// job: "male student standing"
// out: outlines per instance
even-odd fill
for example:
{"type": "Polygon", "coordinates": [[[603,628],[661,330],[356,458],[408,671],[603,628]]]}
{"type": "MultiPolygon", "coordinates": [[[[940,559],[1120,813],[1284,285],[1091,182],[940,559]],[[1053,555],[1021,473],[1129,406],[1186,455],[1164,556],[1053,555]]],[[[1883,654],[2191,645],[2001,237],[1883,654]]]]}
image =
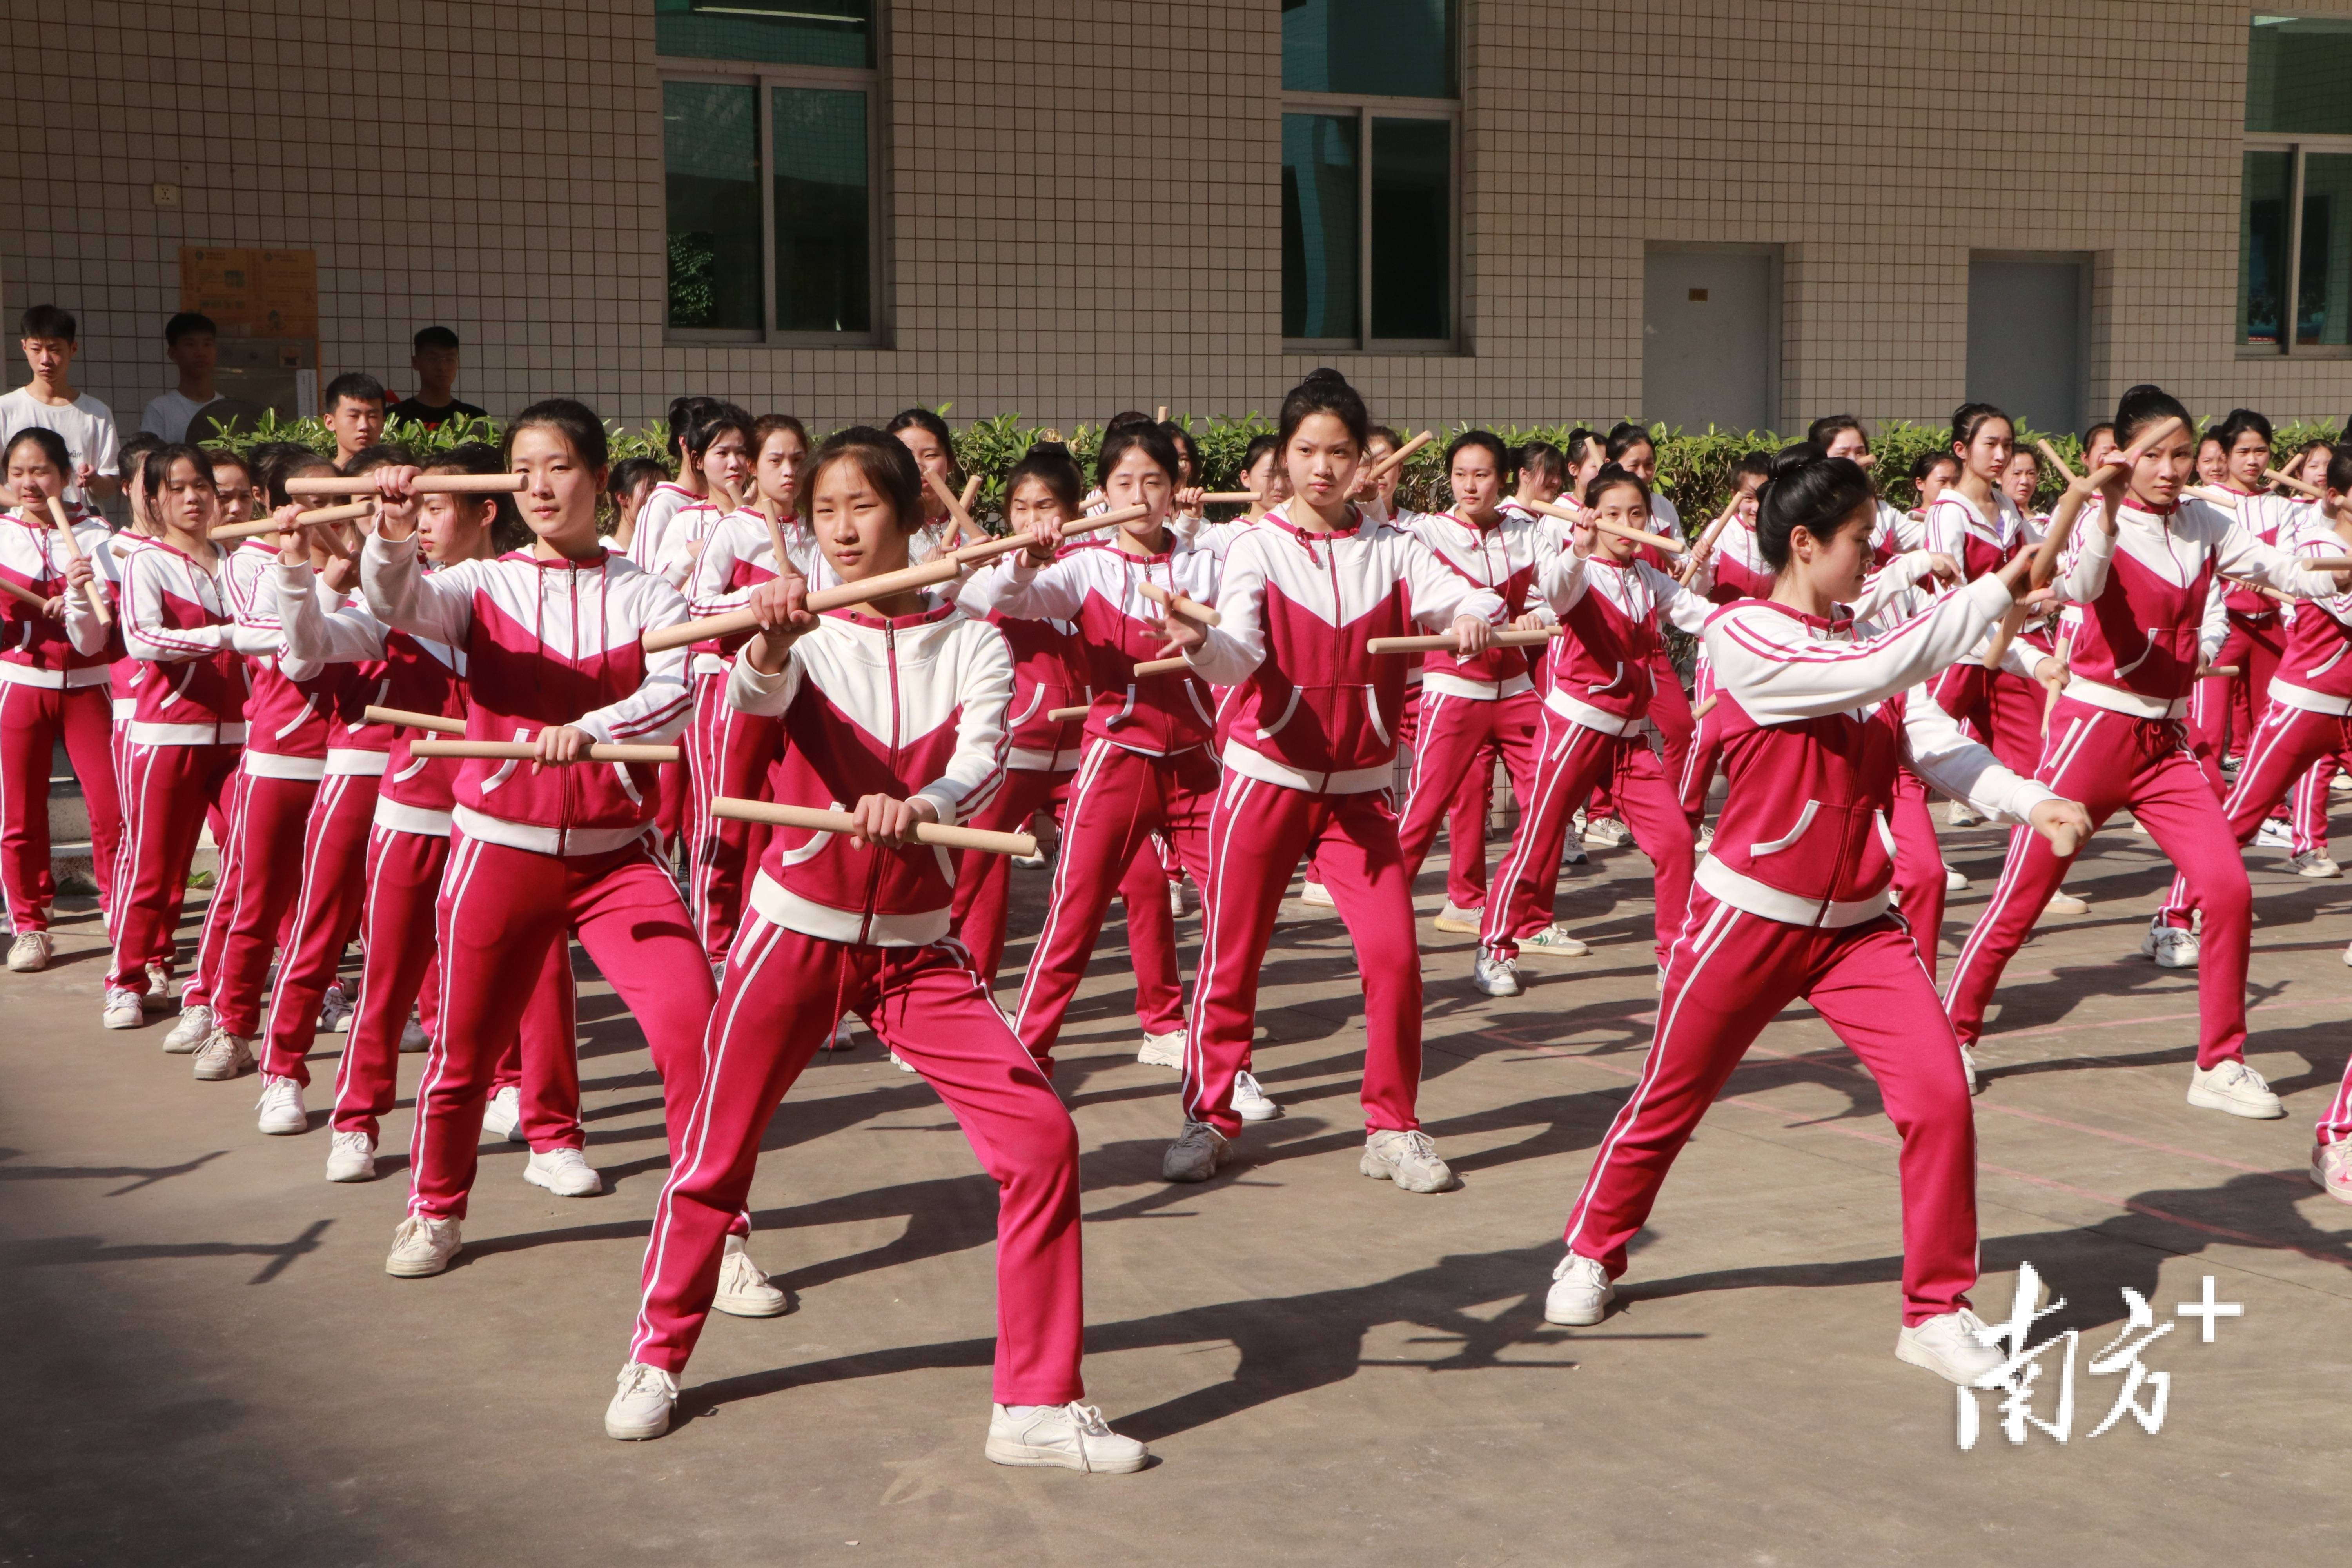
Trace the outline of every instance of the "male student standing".
{"type": "Polygon", "coordinates": [[[487,410],[456,399],[452,389],[459,366],[459,341],[456,333],[446,326],[431,325],[415,334],[411,364],[419,384],[416,395],[391,406],[391,418],[418,422],[429,430],[458,416],[475,418],[487,418],[487,410]]]}
{"type": "Polygon", "coordinates": [[[327,386],[322,399],[323,419],[337,443],[334,463],[346,469],[354,455],[379,441],[386,421],[386,391],[379,381],[365,373],[351,372],[335,377],[327,386]]]}
{"type": "Polygon", "coordinates": [[[41,427],[55,431],[65,441],[74,470],[66,499],[83,503],[110,499],[121,490],[117,477],[118,436],[110,409],[94,397],[76,393],[69,382],[69,366],[78,351],[78,326],[73,314],[58,306],[44,304],[28,308],[20,318],[19,342],[32,374],[28,384],[0,395],[0,445],[26,427],[41,427]]]}
{"type": "Polygon", "coordinates": [[[178,386],[150,402],[143,411],[139,429],[169,444],[185,440],[190,422],[200,410],[219,397],[215,380],[217,359],[217,327],[209,316],[184,310],[171,317],[164,329],[167,354],[178,370],[178,386]]]}

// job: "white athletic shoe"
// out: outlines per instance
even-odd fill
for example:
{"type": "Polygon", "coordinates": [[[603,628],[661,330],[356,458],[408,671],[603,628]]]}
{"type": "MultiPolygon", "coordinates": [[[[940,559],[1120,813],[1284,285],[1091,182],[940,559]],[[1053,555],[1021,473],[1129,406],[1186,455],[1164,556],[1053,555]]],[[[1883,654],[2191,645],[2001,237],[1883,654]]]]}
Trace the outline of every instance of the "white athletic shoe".
{"type": "Polygon", "coordinates": [[[1963,1308],[1899,1330],[1895,1353],[1898,1360],[1933,1372],[1951,1383],[1965,1387],[1978,1386],[2002,1365],[2005,1358],[1999,1347],[1983,1343],[1976,1335],[1987,1326],[1972,1311],[1963,1308]]]}
{"type": "Polygon", "coordinates": [[[2352,1205],[2352,1142],[2340,1142],[2317,1145],[2311,1155],[2310,1173],[2313,1182],[2330,1196],[2342,1203],[2352,1205]]]}
{"type": "Polygon", "coordinates": [[[2291,850],[2293,846],[2291,826],[2287,824],[2273,818],[2264,820],[2252,841],[2256,847],[2291,850]]]}
{"type": "Polygon", "coordinates": [[[603,1191],[600,1173],[587,1163],[580,1150],[562,1147],[542,1152],[530,1153],[523,1173],[525,1181],[560,1197],[574,1197],[598,1194],[603,1191]]]}
{"type": "Polygon", "coordinates": [[[404,1023],[398,1047],[399,1054],[419,1054],[428,1050],[431,1042],[421,1023],[421,1019],[413,1015],[411,1018],[404,1023]]]}
{"type": "Polygon", "coordinates": [[[1420,1194],[1444,1191],[1454,1184],[1452,1171],[1437,1154],[1433,1139],[1421,1131],[1380,1130],[1370,1132],[1360,1163],[1360,1173],[1367,1177],[1390,1180],[1402,1190],[1420,1194]]]}
{"type": "Polygon", "coordinates": [[[495,1091],[487,1101],[483,1121],[484,1135],[515,1142],[521,1138],[520,1114],[519,1086],[510,1084],[495,1091]]]}
{"type": "MultiPolygon", "coordinates": [[[[101,1021],[102,1026],[109,1029],[128,1029],[141,1027],[145,1021],[140,995],[126,989],[110,987],[105,993],[101,1021]]],[[[2352,963],[2352,955],[2347,955],[2347,963],[2352,963]]]]}
{"type": "Polygon", "coordinates": [[[151,962],[144,967],[150,989],[144,995],[144,1005],[152,1005],[160,1009],[173,1000],[176,994],[173,989],[172,974],[160,962],[151,962]]]}
{"type": "Polygon", "coordinates": [[[1946,889],[1948,893],[1968,889],[1970,885],[1969,878],[1956,868],[1947,866],[1946,870],[1946,889]]]}
{"type": "Polygon", "coordinates": [[[1038,853],[1033,855],[1010,857],[1010,863],[1013,867],[1026,870],[1043,870],[1052,864],[1052,856],[1041,846],[1038,853]]]}
{"type": "Polygon", "coordinates": [[[1601,1321],[1615,1293],[1614,1285],[1601,1262],[1570,1252],[1556,1268],[1544,1307],[1545,1321],[1566,1326],[1591,1326],[1601,1321]]]}
{"type": "Polygon", "coordinates": [[[2314,879],[2330,879],[2341,878],[2341,867],[2323,850],[2311,850],[2291,855],[2286,868],[2302,877],[2314,879]]]}
{"type": "Polygon", "coordinates": [[[2199,952],[2199,939],[2190,930],[2165,925],[2160,916],[2153,919],[2143,941],[2141,951],[2143,955],[2151,957],[2158,966],[2169,969],[2184,969],[2196,967],[2199,952]]]}
{"type": "Polygon", "coordinates": [[[1163,1034],[1145,1033],[1143,1045],[1138,1052],[1136,1060],[1142,1065],[1181,1069],[1188,1038],[1185,1029],[1179,1028],[1163,1034]]]}
{"type": "Polygon", "coordinates": [[[1187,1121],[1178,1140],[1171,1143],[1163,1157],[1163,1180],[1180,1183],[1206,1182],[1226,1160],[1230,1142],[1208,1122],[1187,1121]]]}
{"type": "Polygon", "coordinates": [[[1522,994],[1524,988],[1519,980],[1515,959],[1488,957],[1482,954],[1474,960],[1473,984],[1483,994],[1495,997],[1509,997],[1522,994]]]}
{"type": "Polygon", "coordinates": [[[766,1274],[751,1259],[740,1237],[727,1237],[713,1309],[731,1316],[758,1319],[782,1315],[790,1309],[790,1298],[784,1290],[772,1283],[766,1274]]]}
{"type": "Polygon", "coordinates": [[[1483,910],[1478,909],[1463,910],[1449,900],[1433,921],[1433,929],[1447,933],[1475,935],[1480,931],[1483,910]]]}
{"type": "Polygon", "coordinates": [[[2141,837],[2153,837],[2152,834],[2145,822],[2136,817],[2131,818],[2130,826],[2133,832],[2141,837]]]}
{"type": "Polygon", "coordinates": [[[1982,824],[1986,819],[1963,800],[1954,799],[1948,804],[1948,825],[1956,827],[1982,824]]]}
{"type": "Polygon", "coordinates": [[[1283,1115],[1283,1108],[1265,1095],[1254,1075],[1245,1070],[1236,1072],[1232,1097],[1232,1107],[1244,1121],[1255,1122],[1276,1119],[1283,1115]]]}
{"type": "Polygon", "coordinates": [[[918,1073],[918,1068],[905,1060],[895,1050],[888,1053],[888,1060],[891,1066],[900,1072],[912,1075],[918,1073]]]}
{"type": "Polygon", "coordinates": [[[331,1137],[326,1165],[326,1180],[334,1183],[354,1183],[371,1181],[376,1178],[375,1142],[363,1131],[336,1131],[331,1137]]]}
{"type": "Polygon", "coordinates": [[[324,1033],[338,1033],[346,1031],[353,1009],[341,981],[331,983],[322,996],[318,1022],[318,1031],[324,1033]]]}
{"type": "Polygon", "coordinates": [[[397,1278],[423,1278],[443,1273],[461,1249],[460,1223],[456,1217],[436,1220],[410,1214],[396,1226],[392,1248],[386,1259],[385,1273],[397,1278]]]}
{"type": "Polygon", "coordinates": [[[821,1046],[820,1050],[826,1053],[848,1051],[853,1047],[854,1023],[851,1016],[845,1014],[837,1023],[832,1035],[824,1044],[821,1046]]]}
{"type": "Polygon", "coordinates": [[[16,935],[10,946],[5,966],[11,973],[37,973],[48,967],[53,952],[53,940],[47,931],[27,931],[16,935]]]}
{"type": "Polygon", "coordinates": [[[1087,1473],[1131,1473],[1144,1468],[1150,1457],[1144,1444],[1118,1435],[1104,1423],[1097,1408],[1075,1402],[1063,1405],[993,1405],[984,1452],[990,1461],[1007,1466],[1060,1468],[1087,1473]]]}
{"type": "Polygon", "coordinates": [[[1584,866],[1590,864],[1590,857],[1572,835],[1564,847],[1561,862],[1562,867],[1584,866]]]}
{"type": "Polygon", "coordinates": [[[1695,840],[1694,848],[1696,854],[1705,854],[1711,851],[1715,831],[1712,825],[1700,826],[1695,840]]]}
{"type": "Polygon", "coordinates": [[[212,1008],[203,1004],[184,1005],[174,1026],[163,1038],[162,1049],[168,1054],[186,1054],[195,1051],[216,1027],[216,1016],[212,1008]]]}
{"type": "Polygon", "coordinates": [[[2079,897],[2060,890],[2053,893],[2044,906],[2044,913],[2062,915],[2080,915],[2087,912],[2089,909],[2087,902],[2079,897]]]}
{"type": "Polygon", "coordinates": [[[256,1064],[246,1039],[216,1026],[193,1056],[193,1075],[197,1080],[216,1081],[232,1079],[253,1068],[256,1064]]]}
{"type": "Polygon", "coordinates": [[[2186,1102],[2196,1108],[2214,1110],[2247,1119],[2268,1120],[2283,1118],[2285,1113],[2281,1099],[2268,1089],[2263,1077],[2242,1061],[2227,1060],[2210,1069],[2193,1068],[2186,1102]]]}
{"type": "Polygon", "coordinates": [[[2331,794],[2344,794],[2352,793],[2352,773],[2339,773],[2332,777],[2329,787],[2331,794]]]}
{"type": "Polygon", "coordinates": [[[1563,926],[1557,922],[1518,941],[1517,945],[1521,952],[1534,951],[1566,957],[1586,956],[1591,952],[1590,946],[1569,932],[1563,926]]]}
{"type": "Polygon", "coordinates": [[[1299,901],[1307,906],[1336,909],[1336,902],[1323,884],[1310,879],[1303,883],[1299,901]]]}
{"type": "Polygon", "coordinates": [[[678,1386],[673,1376],[647,1364],[633,1362],[624,1365],[617,1379],[618,1387],[604,1415],[604,1430],[609,1438],[625,1441],[640,1441],[661,1437],[668,1431],[678,1386]]]}
{"type": "Polygon", "coordinates": [[[258,1130],[262,1134],[278,1135],[299,1134],[307,1131],[308,1125],[302,1084],[289,1077],[263,1075],[262,1092],[257,1103],[258,1130]]]}
{"type": "Polygon", "coordinates": [[[1169,895],[1171,916],[1177,919],[1183,919],[1188,914],[1188,902],[1184,882],[1180,879],[1169,882],[1169,895]]]}
{"type": "Polygon", "coordinates": [[[1619,819],[1612,817],[1589,819],[1580,835],[1580,842],[1588,847],[1619,847],[1632,843],[1631,830],[1619,819]]]}
{"type": "Polygon", "coordinates": [[[1979,1072],[1974,1048],[1967,1044],[1961,1044],[1958,1048],[1969,1092],[1973,1097],[1982,1092],[1984,1083],[1979,1072]]]}

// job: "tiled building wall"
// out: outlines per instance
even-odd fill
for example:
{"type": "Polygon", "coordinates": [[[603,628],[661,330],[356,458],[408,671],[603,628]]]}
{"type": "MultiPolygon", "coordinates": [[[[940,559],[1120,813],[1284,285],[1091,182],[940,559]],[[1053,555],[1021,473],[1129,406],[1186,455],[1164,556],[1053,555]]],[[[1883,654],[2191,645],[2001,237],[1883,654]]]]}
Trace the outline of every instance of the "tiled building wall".
{"type": "MultiPolygon", "coordinates": [[[[1207,414],[1267,409],[1311,363],[1279,348],[1279,8],[1270,0],[887,0],[883,52],[889,347],[836,349],[665,343],[660,94],[647,0],[0,0],[12,45],[0,60],[0,310],[56,300],[85,322],[80,382],[126,416],[171,384],[160,341],[182,244],[313,247],[320,252],[324,369],[370,369],[405,392],[408,331],[446,321],[468,344],[460,394],[501,412],[556,392],[634,421],[681,390],[711,390],[828,426],[918,402],[1067,422],[1156,402],[1207,414]],[[180,184],[183,205],[157,208],[155,182],[180,184]]],[[[2245,402],[2282,416],[2341,417],[2352,405],[2352,362],[2239,358],[2232,342],[2246,15],[2192,0],[1604,0],[1583,5],[1467,0],[1463,353],[1336,358],[1396,421],[1593,419],[1640,414],[1644,243],[1761,243],[1782,247],[1782,424],[1830,409],[1934,419],[1962,395],[1970,249],[2093,253],[2092,404],[2152,377],[2209,410],[2245,402]]]]}

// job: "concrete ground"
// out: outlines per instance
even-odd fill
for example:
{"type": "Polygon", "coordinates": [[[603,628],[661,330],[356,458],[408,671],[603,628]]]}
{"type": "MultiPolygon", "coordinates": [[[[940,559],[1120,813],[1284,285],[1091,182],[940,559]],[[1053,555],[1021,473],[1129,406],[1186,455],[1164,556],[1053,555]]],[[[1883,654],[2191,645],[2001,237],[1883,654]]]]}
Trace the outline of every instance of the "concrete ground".
{"type": "MultiPolygon", "coordinates": [[[[795,1297],[792,1314],[762,1323],[716,1319],[686,1380],[679,1428],[656,1444],[611,1443],[599,1424],[625,1344],[648,1215],[666,1167],[658,1089],[634,1026],[591,973],[581,1009],[591,1154],[612,1190],[567,1203],[522,1184],[520,1145],[488,1151],[459,1266],[439,1279],[394,1281],[380,1269],[406,1184],[326,1184],[320,1090],[308,1137],[257,1136],[253,1081],[200,1085],[145,1032],[100,1031],[100,938],[86,910],[64,926],[63,962],[42,976],[0,976],[0,1563],[1096,1563],[1118,1560],[1420,1563],[2275,1561],[2336,1549],[2352,1387],[2352,1219],[2305,1177],[2311,1125],[2345,1068],[2349,883],[2300,881],[2258,851],[2252,1059],[2290,1101],[2287,1120],[2258,1124],[2187,1108],[2195,984],[2136,954],[2168,868],[2146,838],[2109,830],[2072,880],[2092,912],[2048,921],[2008,976],[1980,1100],[1983,1313],[2006,1315],[2019,1264],[2031,1261],[2069,1305],[2039,1330],[2081,1329],[2072,1441],[2006,1442],[1990,1404],[1976,1450],[1958,1451],[1953,1389],[1894,1360],[1898,1237],[1893,1145],[1871,1082],[1801,1006],[1769,1030],[1683,1157],[1625,1281],[1623,1310],[1587,1331],[1539,1321],[1564,1212],[1647,1047],[1653,1010],[1648,862],[1618,849],[1562,881],[1561,910],[1594,955],[1529,959],[1530,994],[1492,1003],[1468,988],[1469,942],[1424,931],[1428,1050],[1423,1112],[1463,1185],[1418,1197],[1356,1174],[1359,986],[1338,921],[1292,903],[1267,965],[1258,1072],[1289,1115],[1245,1133],[1236,1165],[1204,1188],[1163,1185],[1156,1171],[1177,1122],[1174,1074],[1139,1066],[1116,920],[1064,1042],[1064,1081],[1085,1145],[1090,1396],[1159,1463],[1126,1479],[998,1468],[982,1460],[992,1324],[992,1193],[936,1098],[873,1047],[814,1066],[773,1123],[754,1196],[755,1255],[795,1297]],[[2122,1325],[2126,1286],[2175,1328],[2143,1357],[2172,1380],[2160,1433],[2125,1421],[2094,1440],[2122,1381],[2087,1367],[2122,1325]],[[2206,1279],[2245,1310],[2207,1343],[2174,1311],[2206,1279]]],[[[1999,868],[2000,834],[1948,833],[1947,852],[1978,884],[1949,910],[1946,965],[1999,868]]],[[[1016,932],[1034,931],[1045,878],[1019,872],[1016,932]]],[[[406,1100],[386,1139],[405,1150],[406,1100]]]]}

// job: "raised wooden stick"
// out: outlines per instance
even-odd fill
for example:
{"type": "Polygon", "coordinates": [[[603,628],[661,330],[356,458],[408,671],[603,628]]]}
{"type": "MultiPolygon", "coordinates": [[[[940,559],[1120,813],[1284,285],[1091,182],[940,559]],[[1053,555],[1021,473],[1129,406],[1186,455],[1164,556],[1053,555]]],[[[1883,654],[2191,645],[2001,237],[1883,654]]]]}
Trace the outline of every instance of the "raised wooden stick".
{"type": "Polygon", "coordinates": [[[1678,579],[1687,583],[1712,554],[1721,532],[1736,515],[1739,498],[1735,495],[1724,512],[1712,521],[1693,546],[1682,565],[1678,579]]]}
{"type": "Polygon", "coordinates": [[[1059,723],[1084,719],[1090,711],[1090,703],[1050,710],[1046,716],[1049,721],[1059,723]]]}
{"type": "Polygon", "coordinates": [[[762,495],[757,509],[765,522],[771,546],[775,575],[781,576],[792,569],[783,537],[781,521],[774,504],[762,495]]]}
{"type": "Polygon", "coordinates": [[[1181,594],[1172,595],[1156,583],[1147,580],[1140,584],[1140,590],[1145,596],[1160,605],[1169,611],[1206,626],[1216,626],[1223,625],[1217,610],[1181,594]]]}
{"type": "Polygon", "coordinates": [[[9,579],[0,576],[0,590],[4,590],[9,595],[31,606],[46,612],[49,598],[33,590],[23,586],[9,579]]]}
{"type": "MultiPolygon", "coordinates": [[[[2129,471],[2142,456],[2183,425],[2179,416],[2170,416],[2139,436],[2128,450],[2119,450],[2079,479],[2045,441],[2039,448],[2068,479],[2068,490],[2053,510],[2028,574],[2028,591],[2038,591],[2054,579],[2056,568],[2082,511],[2096,496],[2099,477],[2110,468],[2129,471]],[[2086,479],[2092,487],[2087,493],[2077,493],[2086,479]]],[[[2000,668],[2009,646],[2024,626],[2029,614],[2021,602],[2004,613],[1989,639],[1981,661],[1988,670],[2000,668]]],[[[2104,497],[2097,498],[2104,508],[2104,497]]]]}
{"type": "Polygon", "coordinates": [[[1168,405],[1157,405],[1156,422],[1163,425],[1167,422],[1169,414],[1168,405]]]}
{"type": "Polygon", "coordinates": [[[2338,573],[2352,571],[2352,557],[2335,556],[2331,557],[2297,558],[2294,563],[2307,570],[2327,573],[2338,573]]]}
{"type": "Polygon", "coordinates": [[[959,535],[969,546],[988,542],[990,537],[975,525],[967,509],[967,503],[951,491],[938,475],[926,473],[926,483],[946,508],[959,535]]]}
{"type": "MultiPolygon", "coordinates": [[[[527,477],[520,472],[488,474],[420,474],[410,488],[415,494],[522,492],[527,487],[527,477]]],[[[335,496],[373,494],[378,489],[373,475],[298,478],[287,480],[283,489],[289,496],[335,496]]]]}
{"type": "Polygon", "coordinates": [[[463,735],[467,728],[466,721],[459,718],[368,705],[363,710],[363,718],[370,722],[389,724],[444,734],[463,735]]]}
{"type": "Polygon", "coordinates": [[[2215,487],[2197,485],[2184,487],[2183,493],[2232,511],[2239,510],[2240,498],[2232,493],[2215,487]]]}
{"type": "MultiPolygon", "coordinates": [[[[1459,646],[1456,637],[1450,634],[1370,638],[1366,647],[1374,655],[1406,654],[1454,649],[1459,646]]],[[[1539,647],[1561,634],[1562,627],[1518,630],[1509,629],[1496,631],[1491,640],[1495,647],[1539,647]]]]}
{"type": "Polygon", "coordinates": [[[2036,449],[2042,457],[2070,486],[2074,482],[2076,476],[2063,458],[2046,439],[2036,439],[2036,449]]]}
{"type": "MultiPolygon", "coordinates": [[[[2055,704],[2065,684],[2066,668],[2070,660],[2072,638],[2070,635],[2062,633],[2056,640],[2054,657],[2061,667],[2057,679],[2046,683],[2046,693],[2042,723],[2042,736],[2046,742],[2055,704]]],[[[2063,462],[2059,467],[2063,471],[2063,462]]]]}
{"type": "Polygon", "coordinates": [[[969,512],[975,501],[982,489],[982,479],[981,476],[975,475],[969,478],[967,484],[961,495],[960,504],[965,511],[969,512]]]}
{"type": "Polygon", "coordinates": [[[1667,553],[1678,555],[1685,553],[1688,547],[1682,542],[1669,537],[1627,527],[1599,517],[1570,510],[1553,502],[1535,502],[1532,510],[1569,521],[1587,524],[1598,531],[1654,547],[1667,553]]]}
{"type": "MultiPolygon", "coordinates": [[[[536,742],[464,740],[417,740],[411,742],[412,756],[535,761],[541,755],[536,742]]],[[[665,763],[680,761],[682,749],[673,745],[594,743],[587,747],[579,760],[595,763],[665,763]]]]}
{"type": "Polygon", "coordinates": [[[1383,478],[1391,469],[1397,468],[1434,439],[1433,432],[1425,430],[1408,440],[1387,457],[1378,461],[1360,483],[1375,482],[1383,478]]]}
{"type": "MultiPolygon", "coordinates": [[[[330,525],[364,518],[375,510],[376,503],[372,500],[362,500],[343,505],[310,510],[297,514],[295,526],[306,528],[330,525]]],[[[216,542],[257,537],[279,531],[279,526],[273,519],[265,518],[240,523],[224,525],[211,529],[206,536],[216,542]]]]}
{"type": "Polygon", "coordinates": [[[2325,491],[2300,479],[2292,477],[2275,468],[2267,468],[2264,476],[2273,482],[2312,500],[2325,500],[2325,491]]]}
{"type": "MultiPolygon", "coordinates": [[[[60,498],[52,494],[45,499],[62,547],[70,561],[81,561],[83,556],[60,498]]],[[[110,625],[113,617],[94,577],[83,589],[95,616],[101,625],[110,625]]]]}
{"type": "MultiPolygon", "coordinates": [[[[711,800],[709,808],[713,816],[846,835],[856,823],[850,813],[719,795],[711,800]]],[[[918,843],[1018,856],[1034,856],[1037,849],[1034,837],[918,821],[913,834],[918,843]]]]}

